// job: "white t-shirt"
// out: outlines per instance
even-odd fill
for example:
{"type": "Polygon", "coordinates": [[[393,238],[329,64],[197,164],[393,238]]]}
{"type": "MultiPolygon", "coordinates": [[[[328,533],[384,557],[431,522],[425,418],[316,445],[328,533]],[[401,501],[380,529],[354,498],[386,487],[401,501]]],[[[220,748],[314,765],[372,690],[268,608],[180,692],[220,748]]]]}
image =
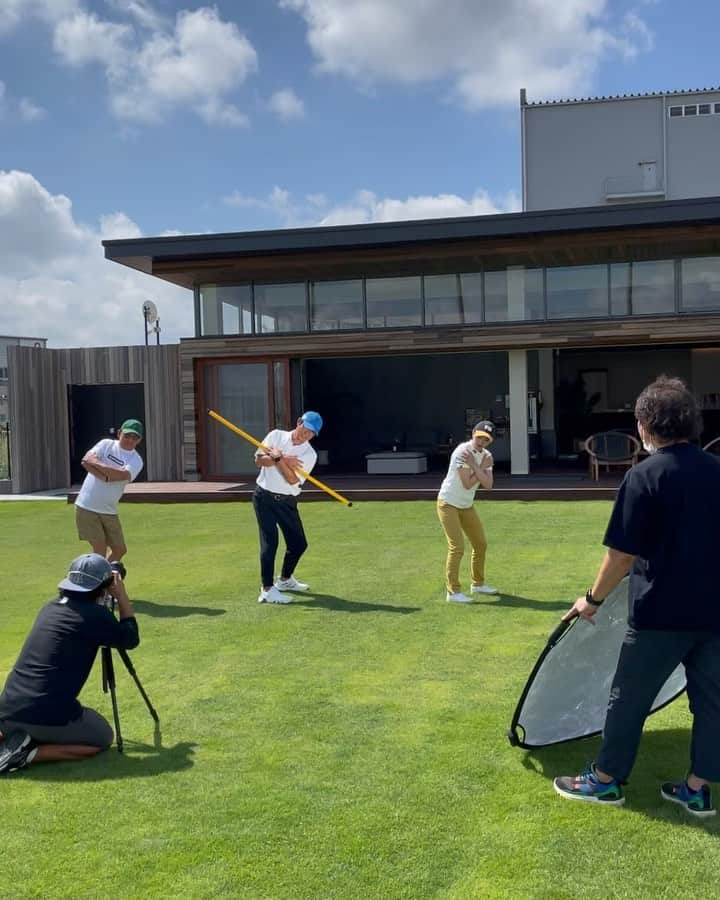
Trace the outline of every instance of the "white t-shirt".
{"type": "MultiPolygon", "coordinates": [[[[475,458],[476,463],[480,465],[485,457],[491,454],[485,449],[479,451],[475,449],[471,441],[458,445],[452,453],[447,474],[440,488],[438,498],[451,505],[461,509],[470,508],[473,504],[479,484],[475,483],[470,489],[464,487],[460,478],[459,470],[463,468],[470,469],[469,465],[462,460],[466,451],[470,450],[475,458]]],[[[488,470],[493,470],[491,465],[488,470]]]]}
{"type": "MultiPolygon", "coordinates": [[[[266,447],[275,448],[285,455],[298,457],[301,461],[300,466],[307,474],[311,472],[317,460],[317,454],[308,441],[298,445],[292,444],[292,432],[276,429],[268,434],[262,442],[266,447]]],[[[304,478],[298,474],[298,481],[295,485],[288,483],[275,465],[268,467],[262,467],[256,480],[258,486],[273,493],[299,496],[304,478]]],[[[255,457],[261,455],[264,451],[258,450],[255,457]]]]}
{"type": "Polygon", "coordinates": [[[121,448],[118,440],[102,439],[89,452],[96,454],[101,464],[118,469],[126,469],[130,474],[130,480],[113,481],[107,482],[88,472],[76,499],[76,505],[84,509],[101,514],[116,515],[118,511],[118,504],[125,488],[128,483],[135,480],[143,468],[142,458],[136,450],[125,450],[121,448]]]}

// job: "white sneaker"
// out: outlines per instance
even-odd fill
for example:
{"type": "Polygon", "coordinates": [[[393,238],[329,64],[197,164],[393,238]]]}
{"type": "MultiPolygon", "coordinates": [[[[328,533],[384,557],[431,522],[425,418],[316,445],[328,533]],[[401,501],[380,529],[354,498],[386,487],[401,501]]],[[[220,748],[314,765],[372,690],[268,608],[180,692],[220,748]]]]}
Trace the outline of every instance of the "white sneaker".
{"type": "Polygon", "coordinates": [[[292,591],[299,592],[308,591],[309,585],[301,582],[294,578],[294,576],[290,576],[289,578],[285,579],[278,577],[275,582],[274,587],[280,591],[292,591]]]}
{"type": "Polygon", "coordinates": [[[259,595],[258,600],[259,603],[266,603],[287,604],[291,603],[291,598],[280,592],[274,586],[266,590],[262,589],[259,595]]]}
{"type": "Polygon", "coordinates": [[[477,585],[473,584],[471,587],[471,594],[477,594],[494,595],[498,594],[498,589],[485,584],[481,585],[477,585]]]}
{"type": "Polygon", "coordinates": [[[471,597],[469,597],[461,592],[452,593],[447,591],[446,598],[447,602],[466,603],[472,603],[473,601],[471,597]]]}

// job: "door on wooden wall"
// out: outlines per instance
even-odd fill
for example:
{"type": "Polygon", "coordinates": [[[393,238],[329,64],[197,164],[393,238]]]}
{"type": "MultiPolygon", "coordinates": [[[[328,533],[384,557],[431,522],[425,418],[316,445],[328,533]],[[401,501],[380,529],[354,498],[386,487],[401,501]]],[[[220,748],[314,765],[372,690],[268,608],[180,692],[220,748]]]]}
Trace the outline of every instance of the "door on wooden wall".
{"type": "MultiPolygon", "coordinates": [[[[69,400],[68,405],[70,420],[69,424],[71,479],[73,484],[80,483],[86,474],[80,463],[85,453],[101,439],[116,437],[116,433],[123,421],[129,418],[139,418],[146,426],[145,415],[144,386],[141,382],[128,384],[68,385],[69,400]]],[[[147,445],[146,434],[137,449],[145,464],[137,481],[147,480],[147,466],[146,462],[147,445]]]]}
{"type": "Polygon", "coordinates": [[[254,460],[255,447],[208,416],[208,410],[212,409],[260,441],[273,428],[290,428],[289,371],[288,359],[245,362],[218,360],[198,360],[200,435],[200,476],[207,480],[228,480],[257,474],[257,469],[254,460]]]}

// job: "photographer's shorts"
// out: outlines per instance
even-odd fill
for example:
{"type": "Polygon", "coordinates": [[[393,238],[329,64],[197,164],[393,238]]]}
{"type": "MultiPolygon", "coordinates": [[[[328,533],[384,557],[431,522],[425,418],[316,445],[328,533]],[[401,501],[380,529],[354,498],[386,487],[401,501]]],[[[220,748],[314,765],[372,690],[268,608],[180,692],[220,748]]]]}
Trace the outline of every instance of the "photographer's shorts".
{"type": "Polygon", "coordinates": [[[120,547],[125,545],[123,533],[118,515],[101,514],[83,508],[76,505],[76,522],[79,538],[95,544],[103,542],[110,547],[120,547]]]}
{"type": "Polygon", "coordinates": [[[7,720],[0,720],[0,730],[3,734],[7,734],[14,730],[24,730],[36,741],[41,744],[87,745],[106,750],[111,746],[114,736],[112,728],[105,718],[91,708],[84,708],[81,717],[64,725],[43,725],[7,720]]]}

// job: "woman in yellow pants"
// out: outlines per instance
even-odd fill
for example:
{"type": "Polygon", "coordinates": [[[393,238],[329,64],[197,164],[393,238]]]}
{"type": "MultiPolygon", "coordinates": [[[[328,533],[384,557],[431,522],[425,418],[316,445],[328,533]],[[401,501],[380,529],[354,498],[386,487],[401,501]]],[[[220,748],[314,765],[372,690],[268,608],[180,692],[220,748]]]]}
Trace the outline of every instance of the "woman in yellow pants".
{"type": "Polygon", "coordinates": [[[439,491],[437,502],[437,512],[447,539],[448,549],[446,568],[446,599],[450,602],[471,603],[475,594],[498,594],[497,589],[486,584],[484,567],[487,544],[482,524],[473,506],[476,491],[480,487],[489,491],[493,486],[493,456],[487,448],[492,441],[495,429],[491,421],[481,421],[474,426],[471,440],[457,446],[451,456],[448,471],[439,491]],[[460,577],[460,565],[465,551],[464,540],[466,535],[472,547],[471,567],[472,571],[471,596],[466,595],[461,590],[460,577]]]}

